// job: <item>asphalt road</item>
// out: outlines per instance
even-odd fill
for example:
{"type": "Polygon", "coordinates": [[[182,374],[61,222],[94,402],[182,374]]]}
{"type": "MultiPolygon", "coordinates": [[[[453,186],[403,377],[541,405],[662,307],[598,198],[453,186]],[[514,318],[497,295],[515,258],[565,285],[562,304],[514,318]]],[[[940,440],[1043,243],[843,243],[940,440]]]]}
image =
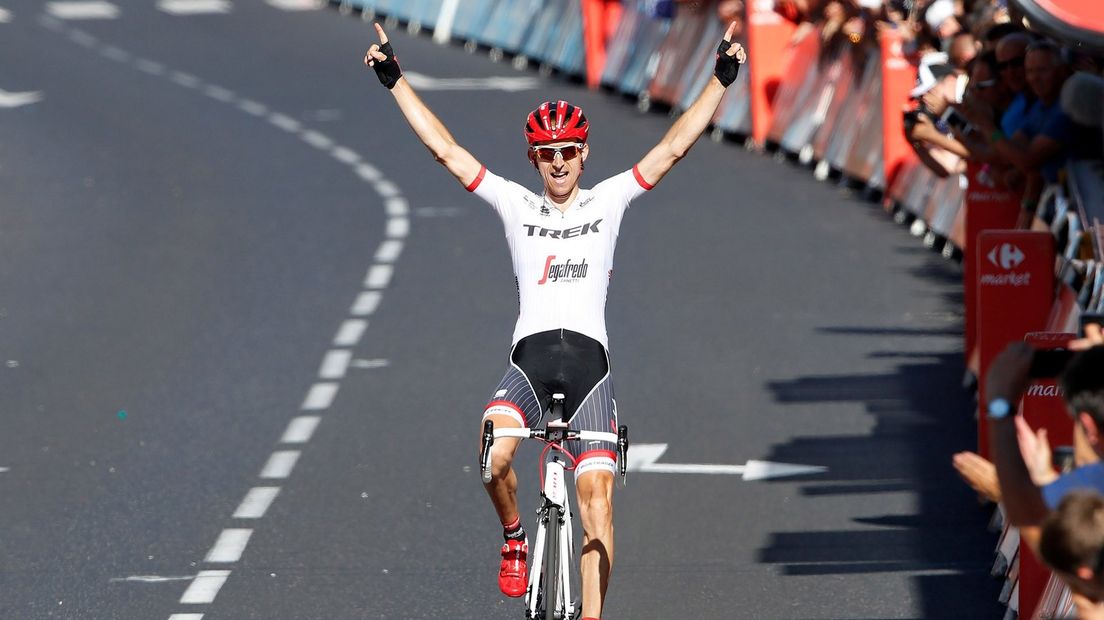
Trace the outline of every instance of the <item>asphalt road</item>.
{"type": "MultiPolygon", "coordinates": [[[[480,410],[503,371],[517,305],[509,258],[497,217],[435,165],[407,128],[388,94],[360,64],[371,26],[331,10],[290,11],[257,1],[217,4],[224,12],[176,16],[149,4],[119,4],[115,15],[94,18],[50,17],[46,4],[0,0],[9,20],[0,24],[0,92],[41,92],[41,100],[0,112],[0,618],[266,618],[517,618],[522,606],[496,592],[498,525],[472,468],[480,410]]],[[[635,442],[669,444],[661,463],[741,464],[751,459],[828,467],[824,473],[758,483],[727,475],[635,473],[616,495],[617,561],[606,618],[839,618],[1000,617],[999,584],[987,576],[995,537],[985,531],[987,513],[951,472],[950,454],[973,443],[969,396],[962,391],[960,270],[924,249],[876,208],[800,169],[704,139],[655,190],[635,202],[623,224],[607,313],[619,408],[635,442]]],[[[568,98],[585,108],[593,128],[585,185],[629,168],[670,126],[668,117],[639,114],[624,100],[392,31],[405,70],[440,78],[529,78],[532,89],[425,90],[422,94],[460,141],[494,172],[536,188],[520,131],[526,112],[546,98],[568,98]]],[[[535,506],[535,457],[521,458],[522,504],[535,506]]]]}

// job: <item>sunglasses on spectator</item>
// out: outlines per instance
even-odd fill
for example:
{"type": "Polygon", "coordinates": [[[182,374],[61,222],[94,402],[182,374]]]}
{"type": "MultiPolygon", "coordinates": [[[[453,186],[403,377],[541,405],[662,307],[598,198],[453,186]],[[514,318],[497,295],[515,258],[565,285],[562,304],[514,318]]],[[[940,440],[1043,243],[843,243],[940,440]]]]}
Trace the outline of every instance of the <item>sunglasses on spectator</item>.
{"type": "Polygon", "coordinates": [[[997,85],[998,81],[997,79],[990,79],[979,81],[974,83],[976,89],[981,90],[987,89],[993,87],[997,85]]]}
{"type": "Polygon", "coordinates": [[[1024,56],[1019,56],[1014,58],[1004,61],[996,63],[997,70],[1002,71],[1010,67],[1024,67],[1024,56]]]}
{"type": "Polygon", "coordinates": [[[544,162],[553,162],[558,153],[565,162],[573,159],[581,153],[582,149],[582,145],[574,144],[559,146],[533,146],[532,151],[537,159],[544,162]]]}

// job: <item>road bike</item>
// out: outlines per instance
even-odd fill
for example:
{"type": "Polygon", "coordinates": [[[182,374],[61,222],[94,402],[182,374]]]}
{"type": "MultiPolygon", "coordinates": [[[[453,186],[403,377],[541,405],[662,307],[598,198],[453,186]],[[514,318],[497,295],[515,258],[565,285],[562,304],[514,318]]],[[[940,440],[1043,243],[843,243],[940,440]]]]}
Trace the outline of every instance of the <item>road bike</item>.
{"type": "Polygon", "coordinates": [[[575,556],[572,523],[573,515],[568,497],[565,472],[575,469],[575,458],[562,447],[566,441],[606,441],[617,445],[619,475],[624,483],[628,448],[627,427],[622,424],[616,433],[571,429],[563,419],[564,394],[554,393],[546,428],[495,428],[491,419],[485,422],[481,441],[480,470],[484,484],[491,481],[490,454],[494,439],[501,437],[528,438],[539,439],[546,444],[540,459],[540,477],[543,481],[539,504],[536,536],[529,566],[540,567],[540,571],[530,570],[525,600],[526,620],[576,620],[581,613],[580,599],[573,597],[572,586],[578,584],[578,560],[575,556]]]}

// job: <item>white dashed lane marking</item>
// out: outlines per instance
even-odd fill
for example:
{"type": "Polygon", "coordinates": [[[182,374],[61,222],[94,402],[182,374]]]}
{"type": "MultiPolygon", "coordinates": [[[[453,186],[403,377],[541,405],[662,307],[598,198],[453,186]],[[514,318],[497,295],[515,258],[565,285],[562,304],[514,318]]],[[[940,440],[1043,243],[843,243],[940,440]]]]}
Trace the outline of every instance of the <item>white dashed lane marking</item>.
{"type": "Polygon", "coordinates": [[[171,15],[189,15],[212,14],[220,14],[229,13],[232,7],[231,3],[226,0],[161,0],[156,7],[160,10],[171,15]]]}
{"type": "Polygon", "coordinates": [[[299,416],[290,421],[288,426],[280,441],[282,443],[293,444],[306,443],[311,439],[321,420],[321,416],[299,416]]]}
{"type": "MultiPolygon", "coordinates": [[[[302,122],[285,114],[272,111],[263,103],[240,97],[230,90],[204,81],[195,75],[172,69],[154,60],[139,57],[112,45],[102,44],[91,34],[65,25],[60,19],[87,19],[117,17],[119,9],[108,2],[50,2],[38,20],[44,28],[66,36],[78,45],[98,51],[105,58],[131,67],[150,76],[166,78],[172,83],[185,88],[194,89],[211,99],[234,106],[244,113],[260,118],[330,156],[370,184],[383,201],[387,216],[383,240],[375,252],[375,260],[364,279],[364,290],[359,291],[349,311],[352,316],[342,322],[333,339],[334,348],[327,352],[319,368],[319,381],[309,388],[299,409],[310,412],[322,412],[330,408],[350,367],[365,369],[387,367],[389,362],[383,359],[353,359],[353,347],[359,345],[370,323],[363,318],[376,312],[391,281],[395,264],[404,249],[403,239],[410,233],[409,206],[398,187],[352,149],[338,144],[329,136],[316,130],[304,128],[302,122]]],[[[231,570],[203,570],[193,577],[136,576],[112,581],[145,581],[192,580],[180,600],[181,605],[200,605],[212,603],[231,574],[231,570]]],[[[240,561],[252,534],[252,529],[228,528],[223,530],[204,560],[209,563],[232,564],[240,561]]],[[[232,515],[233,519],[262,520],[281,492],[281,486],[251,487],[232,515]]],[[[276,450],[271,454],[258,475],[263,480],[286,479],[291,475],[301,455],[300,450],[276,450]]],[[[305,445],[310,441],[321,421],[321,415],[300,415],[290,420],[280,440],[281,444],[305,445]]],[[[160,0],[159,8],[170,13],[185,14],[208,11],[225,12],[232,6],[227,0],[160,0]]],[[[169,620],[201,620],[204,614],[190,611],[171,615],[169,620]]],[[[316,1],[283,0],[272,3],[284,6],[317,7],[316,1]]],[[[0,18],[10,14],[0,8],[0,18]]],[[[0,466],[0,474],[9,469],[0,466]]]]}
{"type": "Polygon", "coordinates": [[[312,386],[304,400],[300,409],[310,411],[316,411],[328,409],[332,403],[339,387],[337,383],[329,382],[317,383],[312,386]]]}
{"type": "Polygon", "coordinates": [[[276,498],[280,491],[280,487],[253,487],[247,494],[233,514],[233,518],[240,519],[259,519],[263,517],[272,503],[276,498]]]}
{"type": "Polygon", "coordinates": [[[47,2],[46,9],[48,14],[59,19],[70,20],[95,19],[113,19],[118,17],[120,12],[117,6],[109,2],[96,0],[88,1],[58,2],[47,2]]]}
{"type": "MultiPolygon", "coordinates": [[[[333,344],[336,346],[354,346],[359,342],[368,325],[367,321],[359,319],[350,319],[343,322],[334,338],[333,344]]],[[[355,312],[351,312],[355,315],[360,316],[355,312]]],[[[367,294],[363,292],[361,295],[367,294]]]]}
{"type": "Polygon", "coordinates": [[[207,570],[199,573],[180,599],[181,604],[208,604],[212,603],[229,576],[231,571],[227,570],[207,570]]]}
{"type": "Polygon", "coordinates": [[[300,11],[317,10],[323,7],[326,3],[315,0],[266,0],[266,3],[275,8],[286,11],[300,11]]]}
{"type": "Polygon", "coordinates": [[[12,20],[12,16],[11,12],[4,8],[0,6],[0,23],[10,23],[12,20]]]}
{"type": "Polygon", "coordinates": [[[301,452],[297,450],[283,450],[274,452],[266,463],[259,477],[265,479],[283,479],[288,477],[293,470],[300,456],[301,452]]]}

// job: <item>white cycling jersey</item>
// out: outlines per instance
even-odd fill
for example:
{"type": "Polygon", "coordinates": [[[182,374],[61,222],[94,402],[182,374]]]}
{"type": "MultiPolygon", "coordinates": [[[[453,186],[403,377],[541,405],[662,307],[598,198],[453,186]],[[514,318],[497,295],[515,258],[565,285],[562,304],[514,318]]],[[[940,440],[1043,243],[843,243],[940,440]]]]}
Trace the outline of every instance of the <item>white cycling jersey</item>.
{"type": "Polygon", "coordinates": [[[490,204],[501,218],[510,250],[519,294],[519,315],[513,335],[513,344],[528,335],[556,329],[569,329],[595,339],[609,349],[604,314],[608,284],[612,274],[614,252],[622,217],[632,200],[651,188],[634,168],[603,181],[590,190],[580,189],[573,203],[563,213],[540,195],[535,194],[520,185],[488,172],[484,166],[468,189],[490,204]]]}

